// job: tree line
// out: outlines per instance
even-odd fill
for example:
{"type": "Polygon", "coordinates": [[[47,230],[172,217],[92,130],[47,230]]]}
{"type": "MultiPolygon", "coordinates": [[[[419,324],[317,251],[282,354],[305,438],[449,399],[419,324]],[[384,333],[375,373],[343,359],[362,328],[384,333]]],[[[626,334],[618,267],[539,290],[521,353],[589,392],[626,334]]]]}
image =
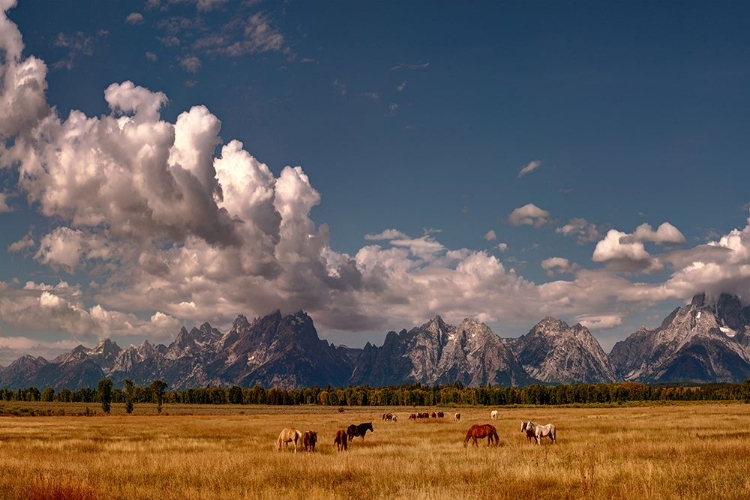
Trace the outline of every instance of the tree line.
{"type": "Polygon", "coordinates": [[[588,384],[532,385],[521,387],[488,386],[466,387],[460,383],[430,386],[417,383],[386,387],[352,386],[341,388],[315,386],[296,389],[264,388],[258,385],[251,388],[237,386],[197,388],[168,391],[168,385],[162,380],[156,380],[147,386],[138,386],[126,378],[122,388],[115,387],[110,379],[99,380],[97,389],[83,388],[74,391],[64,388],[58,391],[48,386],[41,391],[34,387],[22,389],[0,389],[0,399],[7,401],[40,401],[101,403],[103,411],[108,414],[113,403],[124,403],[129,414],[137,403],[155,403],[160,413],[163,403],[175,404],[300,405],[344,406],[470,406],[537,405],[606,404],[664,401],[739,401],[750,402],[750,378],[741,384],[671,385],[650,385],[638,382],[625,382],[606,384],[588,384]]]}

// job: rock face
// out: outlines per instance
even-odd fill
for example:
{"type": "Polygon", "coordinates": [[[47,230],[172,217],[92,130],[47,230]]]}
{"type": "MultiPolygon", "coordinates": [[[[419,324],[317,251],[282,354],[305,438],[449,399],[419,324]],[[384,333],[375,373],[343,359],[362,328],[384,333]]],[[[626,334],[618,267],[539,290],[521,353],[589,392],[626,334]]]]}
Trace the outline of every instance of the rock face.
{"type": "Polygon", "coordinates": [[[578,324],[571,327],[564,322],[547,316],[526,334],[510,341],[510,346],[518,357],[522,366],[531,377],[547,383],[608,383],[616,380],[614,367],[596,339],[591,334],[588,329],[578,324]]]}
{"type": "Polygon", "coordinates": [[[356,385],[384,386],[418,382],[425,384],[447,384],[459,381],[468,386],[476,386],[489,384],[510,386],[525,385],[532,382],[505,341],[493,333],[486,325],[467,319],[458,327],[448,325],[438,316],[429,322],[409,331],[403,330],[399,333],[389,332],[381,348],[368,344],[355,362],[350,382],[356,385]]]}
{"type": "Polygon", "coordinates": [[[750,376],[750,307],[743,307],[737,297],[725,294],[713,301],[708,300],[704,293],[695,296],[689,305],[676,309],[655,329],[642,328],[614,346],[610,356],[620,378],[648,382],[739,382],[750,376]]]}

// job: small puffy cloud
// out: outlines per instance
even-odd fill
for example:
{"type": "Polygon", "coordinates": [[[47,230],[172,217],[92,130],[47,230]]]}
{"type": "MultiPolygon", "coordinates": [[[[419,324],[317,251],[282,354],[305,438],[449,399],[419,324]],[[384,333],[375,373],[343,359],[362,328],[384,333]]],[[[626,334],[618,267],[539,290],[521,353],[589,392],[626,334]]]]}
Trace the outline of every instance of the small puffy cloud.
{"type": "Polygon", "coordinates": [[[35,257],[39,261],[44,264],[52,266],[60,266],[70,271],[74,270],[79,264],[83,250],[83,241],[84,237],[82,232],[65,227],[61,227],[42,238],[39,249],[35,257]]]}
{"type": "Polygon", "coordinates": [[[530,162],[521,168],[519,172],[517,177],[519,178],[537,169],[542,163],[540,160],[535,160],[530,162]]]}
{"type": "Polygon", "coordinates": [[[600,240],[602,236],[595,224],[589,222],[585,219],[581,218],[573,218],[565,225],[556,229],[556,232],[565,236],[575,236],[576,240],[579,245],[596,242],[600,240]]]}
{"type": "Polygon", "coordinates": [[[7,200],[9,196],[7,193],[0,192],[0,213],[8,213],[13,211],[11,207],[8,205],[7,200]]]}
{"type": "Polygon", "coordinates": [[[197,0],[196,6],[199,11],[209,11],[214,9],[226,3],[229,0],[197,0]]]}
{"type": "Polygon", "coordinates": [[[609,329],[617,327],[622,325],[622,315],[616,314],[609,315],[585,315],[577,317],[579,323],[590,330],[609,329]]]}
{"type": "Polygon", "coordinates": [[[194,74],[200,70],[202,63],[200,59],[195,56],[185,56],[179,60],[179,64],[187,71],[194,74]]]}
{"type": "Polygon", "coordinates": [[[270,19],[266,16],[257,12],[244,23],[243,35],[243,39],[221,48],[221,51],[231,56],[237,57],[249,54],[277,51],[283,50],[284,40],[284,36],[272,27],[270,19]]]}
{"type": "Polygon", "coordinates": [[[163,46],[168,47],[173,47],[178,46],[182,43],[181,42],[179,38],[173,35],[167,35],[169,36],[159,37],[158,39],[163,46]]]}
{"type": "Polygon", "coordinates": [[[384,240],[405,239],[409,237],[402,232],[394,229],[389,229],[377,234],[366,234],[364,238],[367,240],[384,240]]]}
{"type": "Polygon", "coordinates": [[[380,97],[379,93],[375,92],[362,92],[364,93],[359,94],[368,99],[375,101],[380,99],[380,97]]]}
{"type": "Polygon", "coordinates": [[[399,92],[403,92],[405,89],[408,83],[408,80],[405,80],[399,84],[396,89],[399,92]]]}
{"type": "Polygon", "coordinates": [[[35,246],[35,242],[31,235],[31,233],[27,233],[22,239],[13,243],[8,246],[8,252],[19,252],[24,250],[35,246]]]}
{"type": "Polygon", "coordinates": [[[482,237],[487,241],[495,241],[497,238],[496,232],[494,230],[490,230],[482,237]]]}
{"type": "Polygon", "coordinates": [[[639,225],[631,236],[626,239],[629,241],[653,242],[660,245],[667,244],[684,244],[686,240],[683,234],[675,227],[666,221],[658,227],[656,231],[653,231],[652,227],[646,223],[639,225]]]}
{"type": "Polygon", "coordinates": [[[576,264],[570,264],[567,258],[556,257],[552,257],[541,262],[541,267],[546,270],[548,276],[552,276],[555,274],[568,274],[573,273],[581,267],[576,264]]]}
{"type": "Polygon", "coordinates": [[[152,52],[148,51],[145,54],[146,59],[152,62],[155,62],[158,58],[156,54],[152,52]]]}
{"type": "Polygon", "coordinates": [[[497,245],[498,250],[502,252],[505,252],[508,248],[508,247],[507,243],[502,242],[497,245]]]}
{"type": "Polygon", "coordinates": [[[550,215],[548,211],[542,209],[533,204],[529,203],[512,211],[508,218],[509,222],[514,226],[531,225],[539,227],[547,223],[550,215]]]}
{"type": "Polygon", "coordinates": [[[598,242],[593,253],[592,258],[594,262],[606,263],[614,270],[629,272],[641,271],[650,272],[661,270],[663,266],[658,258],[653,258],[646,250],[643,243],[634,240],[628,234],[612,229],[607,234],[604,239],[598,242]]]}
{"type": "Polygon", "coordinates": [[[126,23],[131,24],[133,25],[142,23],[144,20],[144,18],[142,14],[138,12],[132,12],[125,19],[126,23]]]}

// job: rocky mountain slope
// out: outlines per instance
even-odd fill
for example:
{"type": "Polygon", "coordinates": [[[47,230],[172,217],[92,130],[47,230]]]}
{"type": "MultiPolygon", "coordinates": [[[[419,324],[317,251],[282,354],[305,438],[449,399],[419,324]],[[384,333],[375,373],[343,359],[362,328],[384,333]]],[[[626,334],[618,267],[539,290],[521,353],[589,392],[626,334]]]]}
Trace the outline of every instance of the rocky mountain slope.
{"type": "Polygon", "coordinates": [[[532,382],[505,341],[496,335],[485,325],[469,319],[464,320],[459,327],[448,325],[438,316],[429,322],[409,331],[403,330],[399,333],[389,332],[381,348],[367,344],[361,355],[355,362],[350,382],[357,385],[366,384],[376,386],[393,385],[415,382],[427,384],[447,384],[459,381],[468,386],[475,386],[491,384],[510,386],[525,385],[532,382]]]}
{"type": "Polygon", "coordinates": [[[655,329],[642,328],[614,346],[610,355],[619,377],[626,380],[636,380],[648,382],[738,382],[750,377],[750,307],[742,307],[740,300],[735,296],[723,294],[715,301],[708,301],[704,293],[695,296],[689,305],[676,309],[655,329]]]}
{"type": "Polygon", "coordinates": [[[510,340],[509,344],[518,357],[523,367],[530,376],[541,381],[549,383],[608,383],[616,380],[614,368],[607,355],[588,329],[578,324],[571,327],[564,322],[547,316],[526,334],[516,339],[510,340]]]}

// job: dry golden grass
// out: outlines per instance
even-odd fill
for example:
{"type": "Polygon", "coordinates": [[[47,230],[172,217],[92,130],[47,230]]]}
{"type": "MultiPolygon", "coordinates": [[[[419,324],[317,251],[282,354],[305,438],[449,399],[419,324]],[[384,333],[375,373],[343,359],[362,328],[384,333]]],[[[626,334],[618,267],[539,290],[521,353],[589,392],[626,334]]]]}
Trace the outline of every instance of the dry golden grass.
{"type": "MultiPolygon", "coordinates": [[[[165,406],[166,415],[0,417],[0,499],[174,499],[349,498],[468,499],[472,498],[529,499],[636,499],[750,499],[750,404],[711,404],[602,408],[559,408],[551,407],[499,408],[499,420],[490,422],[489,409],[460,409],[462,420],[407,421],[411,408],[348,408],[341,414],[334,408],[308,407],[211,407],[165,406]],[[318,431],[319,440],[316,453],[275,451],[275,441],[282,427],[318,431]],[[499,447],[463,447],[463,437],[470,424],[491,422],[497,427],[501,439],[499,447]],[[558,444],[529,445],[520,430],[521,421],[530,419],[540,423],[554,422],[558,429],[558,444]],[[372,421],[376,432],[355,440],[347,452],[337,453],[333,444],[334,432],[351,424],[372,421]],[[384,411],[398,414],[398,423],[381,422],[384,411]]],[[[136,411],[152,413],[150,408],[136,407],[136,411]]],[[[76,412],[66,407],[66,415],[76,412]]]]}

